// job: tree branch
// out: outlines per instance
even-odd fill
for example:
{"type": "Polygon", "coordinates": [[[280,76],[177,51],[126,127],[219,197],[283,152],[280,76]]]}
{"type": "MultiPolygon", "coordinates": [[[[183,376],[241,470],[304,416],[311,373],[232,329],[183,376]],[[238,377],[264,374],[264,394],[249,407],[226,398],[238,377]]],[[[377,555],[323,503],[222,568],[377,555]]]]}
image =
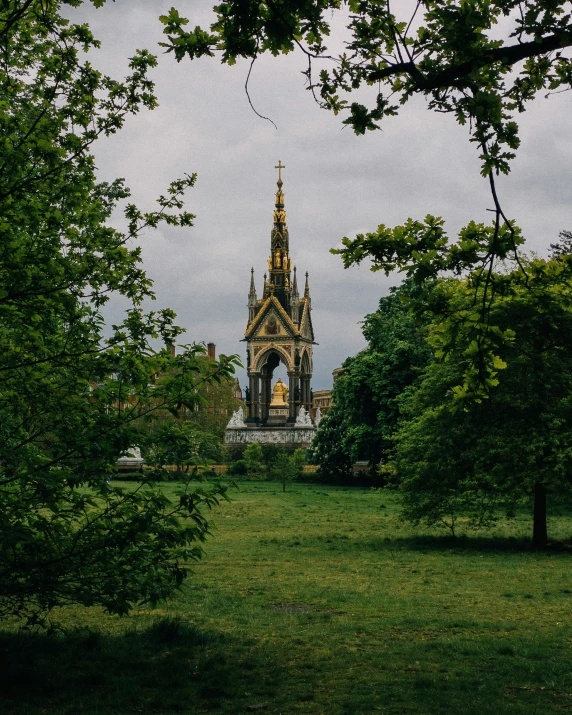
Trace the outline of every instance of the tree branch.
{"type": "Polygon", "coordinates": [[[433,74],[424,75],[414,62],[400,62],[382,69],[372,71],[367,77],[368,81],[379,81],[398,74],[407,74],[415,78],[418,88],[425,91],[448,87],[477,70],[495,63],[500,62],[507,67],[515,64],[529,57],[542,55],[555,50],[572,46],[572,30],[547,36],[538,41],[531,41],[510,46],[504,46],[483,51],[480,55],[464,63],[450,65],[433,74]]]}

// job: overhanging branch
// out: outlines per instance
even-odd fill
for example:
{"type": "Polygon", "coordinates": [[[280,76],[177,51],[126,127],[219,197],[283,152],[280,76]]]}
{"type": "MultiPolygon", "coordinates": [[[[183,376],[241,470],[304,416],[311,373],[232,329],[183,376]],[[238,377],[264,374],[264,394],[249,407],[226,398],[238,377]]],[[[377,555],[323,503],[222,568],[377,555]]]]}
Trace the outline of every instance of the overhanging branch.
{"type": "Polygon", "coordinates": [[[513,65],[527,58],[545,54],[552,51],[572,46],[572,28],[570,30],[547,36],[538,41],[534,40],[510,46],[504,46],[485,50],[480,54],[472,59],[463,63],[450,65],[432,74],[422,74],[415,62],[400,62],[381,69],[372,71],[368,75],[368,81],[379,81],[398,74],[407,74],[414,78],[418,88],[422,90],[431,90],[448,87],[479,69],[499,62],[508,67],[513,65]]]}

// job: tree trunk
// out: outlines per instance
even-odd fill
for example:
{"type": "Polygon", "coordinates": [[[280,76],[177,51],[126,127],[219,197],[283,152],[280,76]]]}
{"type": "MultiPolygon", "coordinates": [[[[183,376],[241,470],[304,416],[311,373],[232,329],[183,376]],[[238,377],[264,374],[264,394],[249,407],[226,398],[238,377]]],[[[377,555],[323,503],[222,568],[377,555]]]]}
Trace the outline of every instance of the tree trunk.
{"type": "Polygon", "coordinates": [[[548,542],[547,527],[547,509],[546,488],[541,484],[537,482],[535,485],[534,498],[533,527],[533,546],[537,548],[542,548],[546,546],[548,542]]]}

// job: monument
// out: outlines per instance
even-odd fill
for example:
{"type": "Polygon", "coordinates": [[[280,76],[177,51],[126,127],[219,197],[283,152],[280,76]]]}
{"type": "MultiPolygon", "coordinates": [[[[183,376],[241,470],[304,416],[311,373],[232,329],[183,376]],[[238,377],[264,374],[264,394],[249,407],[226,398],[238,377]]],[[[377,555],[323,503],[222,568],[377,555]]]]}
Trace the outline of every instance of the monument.
{"type": "Polygon", "coordinates": [[[299,294],[296,269],[289,254],[289,235],[287,226],[281,170],[285,168],[279,160],[277,167],[278,177],[268,262],[268,272],[264,277],[262,297],[258,299],[252,267],[248,305],[248,320],[244,339],[246,343],[248,383],[246,394],[247,413],[240,427],[237,419],[228,423],[224,442],[229,445],[244,445],[254,442],[279,444],[292,448],[309,445],[316,431],[310,416],[311,401],[312,351],[315,343],[311,317],[311,301],[307,272],[303,296],[299,294]],[[273,385],[273,372],[281,364],[287,368],[288,386],[280,379],[273,385]]]}

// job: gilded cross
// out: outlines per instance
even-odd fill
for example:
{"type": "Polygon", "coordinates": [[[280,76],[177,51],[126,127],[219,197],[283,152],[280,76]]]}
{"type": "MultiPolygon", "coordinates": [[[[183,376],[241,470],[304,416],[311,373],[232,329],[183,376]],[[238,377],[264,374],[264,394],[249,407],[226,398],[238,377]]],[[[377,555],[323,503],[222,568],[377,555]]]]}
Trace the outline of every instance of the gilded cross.
{"type": "Polygon", "coordinates": [[[287,168],[285,166],[281,164],[281,160],[279,160],[279,162],[277,166],[274,167],[278,169],[278,171],[279,175],[278,180],[280,183],[282,181],[281,176],[281,171],[283,168],[287,168]]]}

